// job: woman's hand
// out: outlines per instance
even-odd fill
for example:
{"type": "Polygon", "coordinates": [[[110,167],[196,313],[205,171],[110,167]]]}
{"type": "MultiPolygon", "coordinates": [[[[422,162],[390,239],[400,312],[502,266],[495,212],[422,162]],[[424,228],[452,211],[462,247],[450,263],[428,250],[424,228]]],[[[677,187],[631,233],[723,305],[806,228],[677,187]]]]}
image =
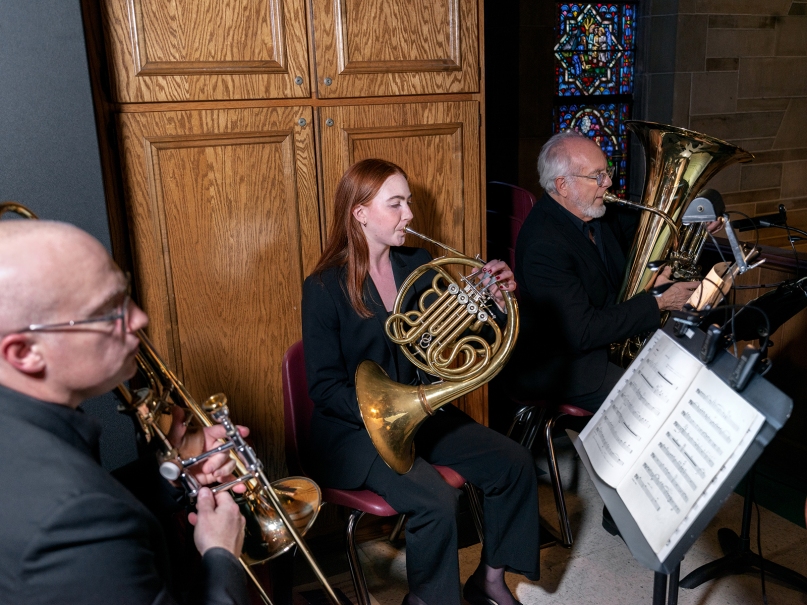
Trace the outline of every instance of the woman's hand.
{"type": "Polygon", "coordinates": [[[489,289],[490,293],[500,310],[505,311],[505,303],[502,291],[514,292],[516,285],[512,271],[504,261],[498,260],[491,260],[485,264],[482,269],[486,275],[483,278],[482,284],[486,285],[489,281],[489,277],[495,277],[496,281],[489,289]]]}
{"type": "MultiPolygon", "coordinates": [[[[223,425],[218,424],[198,430],[188,430],[188,426],[184,421],[186,411],[175,405],[172,409],[172,426],[167,436],[172,445],[177,448],[183,458],[197,456],[220,445],[220,440],[226,438],[226,431],[223,425]]],[[[235,462],[227,451],[214,455],[199,463],[187,469],[201,485],[209,485],[213,483],[223,483],[233,480],[232,472],[235,468],[235,462]]],[[[242,426],[237,426],[240,433],[245,438],[249,433],[249,428],[242,426]]],[[[232,489],[240,494],[246,490],[242,483],[232,489]]]]}

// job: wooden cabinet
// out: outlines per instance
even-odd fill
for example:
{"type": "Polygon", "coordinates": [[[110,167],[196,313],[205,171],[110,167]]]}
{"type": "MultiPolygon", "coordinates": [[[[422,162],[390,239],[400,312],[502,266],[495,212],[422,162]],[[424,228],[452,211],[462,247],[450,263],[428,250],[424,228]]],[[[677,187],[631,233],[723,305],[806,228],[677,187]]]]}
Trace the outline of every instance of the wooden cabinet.
{"type": "Polygon", "coordinates": [[[281,98],[309,97],[310,89],[305,0],[240,0],[236,2],[212,0],[102,0],[107,62],[109,66],[112,100],[123,103],[170,101],[281,98]]]}
{"type": "Polygon", "coordinates": [[[120,132],[123,155],[123,181],[126,196],[138,298],[150,317],[149,335],[197,400],[222,391],[229,397],[236,421],[273,436],[260,442],[267,459],[283,460],[283,441],[273,434],[283,425],[281,363],[285,347],[301,338],[300,294],[304,277],[312,270],[321,249],[316,189],[311,107],[285,108],[155,112],[120,115],[120,132]]]}
{"type": "MultiPolygon", "coordinates": [[[[380,157],[397,163],[408,173],[413,199],[413,229],[458,249],[475,253],[481,251],[481,229],[482,211],[479,172],[479,104],[474,101],[446,103],[422,103],[325,107],[318,110],[322,145],[322,174],[325,223],[329,223],[331,212],[329,202],[333,200],[337,184],[345,170],[353,163],[371,157],[380,157]]],[[[409,240],[412,245],[423,245],[422,241],[409,240]]]]}
{"type": "MultiPolygon", "coordinates": [[[[105,157],[111,180],[110,211],[116,250],[128,249],[134,278],[138,299],[151,318],[149,335],[194,396],[201,400],[217,391],[227,394],[235,421],[249,425],[259,453],[273,478],[285,474],[280,363],[286,348],[301,337],[301,285],[321,254],[336,184],[348,165],[366,157],[382,157],[400,164],[409,174],[415,201],[415,228],[471,255],[484,252],[484,209],[478,0],[312,0],[241,0],[237,3],[212,0],[83,0],[92,32],[90,56],[99,73],[96,97],[103,133],[115,130],[105,157]]],[[[464,399],[461,407],[483,422],[487,417],[484,393],[480,391],[464,399]]]]}
{"type": "Polygon", "coordinates": [[[431,94],[479,91],[480,75],[477,0],[312,0],[317,70],[317,91],[320,98],[431,94]]]}

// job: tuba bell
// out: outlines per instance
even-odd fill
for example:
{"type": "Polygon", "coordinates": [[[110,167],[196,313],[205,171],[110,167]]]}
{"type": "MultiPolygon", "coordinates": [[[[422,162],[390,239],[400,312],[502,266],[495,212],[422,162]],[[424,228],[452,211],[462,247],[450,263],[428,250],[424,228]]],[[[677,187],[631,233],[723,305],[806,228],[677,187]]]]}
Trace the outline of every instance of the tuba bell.
{"type": "Polygon", "coordinates": [[[414,462],[414,437],[421,424],[438,409],[447,403],[487,383],[504,367],[515,345],[519,327],[518,307],[514,296],[502,289],[506,307],[507,323],[503,331],[495,321],[495,312],[490,307],[491,297],[488,291],[495,281],[480,279],[481,269],[486,263],[480,259],[468,257],[452,248],[418,233],[407,227],[407,232],[439,246],[457,257],[438,257],[414,270],[402,284],[385,327],[387,335],[393,343],[400,346],[404,354],[416,367],[443,380],[437,384],[410,386],[393,382],[378,364],[368,360],[361,363],[356,370],[355,385],[360,412],[366,428],[377,451],[387,465],[400,474],[408,473],[414,462]],[[409,291],[418,280],[429,272],[434,272],[430,287],[422,293],[416,309],[405,312],[402,308],[409,291]],[[451,264],[472,267],[471,275],[454,278],[445,267],[451,264]],[[486,327],[492,333],[489,341],[481,332],[486,327]]]}
{"type": "Polygon", "coordinates": [[[339,605],[340,601],[313,557],[302,537],[316,519],[321,503],[321,494],[317,485],[306,477],[289,477],[271,483],[265,475],[262,464],[230,419],[226,396],[222,394],[213,395],[200,405],[163,361],[142,330],[137,333],[141,343],[136,359],[139,372],[149,386],[133,391],[124,383],[115,388],[122,401],[118,411],[134,416],[147,442],[156,440],[161,474],[164,478],[181,483],[192,500],[197,495],[200,485],[186,469],[218,453],[227,452],[236,465],[233,481],[213,487],[212,492],[228,490],[240,483],[246,486],[245,494],[233,494],[246,520],[244,547],[240,559],[242,566],[255,585],[265,603],[272,603],[248,566],[274,559],[296,545],[307,559],[313,571],[335,605],[339,605]],[[227,438],[216,448],[187,458],[168,439],[167,434],[173,421],[172,410],[176,405],[189,414],[188,423],[195,423],[197,428],[220,423],[226,428],[227,438]]]}
{"type": "MultiPolygon", "coordinates": [[[[752,161],[753,155],[742,149],[724,141],[696,132],[672,126],[642,121],[627,121],[627,126],[638,136],[645,153],[645,182],[641,203],[633,203],[606,192],[604,203],[628,206],[643,212],[626,261],[626,268],[617,303],[625,301],[650,287],[655,277],[653,261],[665,261],[671,265],[673,279],[687,281],[700,279],[702,275],[697,263],[707,236],[706,225],[702,223],[683,224],[682,218],[689,204],[717,172],[733,163],[752,161]]],[[[615,364],[626,367],[631,363],[647,339],[647,335],[634,337],[611,345],[610,358],[615,364]]]]}

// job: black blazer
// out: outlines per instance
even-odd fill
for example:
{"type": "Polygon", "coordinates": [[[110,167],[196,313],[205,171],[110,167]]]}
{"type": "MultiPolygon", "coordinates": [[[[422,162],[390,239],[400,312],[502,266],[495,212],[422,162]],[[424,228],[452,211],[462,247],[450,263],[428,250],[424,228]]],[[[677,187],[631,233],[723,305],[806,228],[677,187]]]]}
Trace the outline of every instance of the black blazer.
{"type": "Polygon", "coordinates": [[[542,342],[541,333],[548,324],[546,317],[559,319],[557,334],[563,341],[556,343],[542,341],[545,346],[557,346],[569,354],[565,382],[560,389],[561,394],[569,397],[594,392],[602,385],[607,367],[608,344],[660,327],[660,313],[656,302],[650,294],[642,293],[620,304],[616,304],[626,260],[616,236],[606,220],[602,221],[603,247],[613,266],[611,272],[603,262],[596,248],[564,213],[562,207],[545,193],[536,203],[520,230],[516,248],[515,276],[523,302],[522,311],[525,327],[519,340],[542,342]]]}
{"type": "MultiPolygon", "coordinates": [[[[363,485],[371,466],[378,456],[362,421],[357,402],[354,380],[357,367],[364,360],[372,360],[379,364],[394,381],[409,384],[429,382],[429,378],[418,371],[386,336],[384,325],[388,314],[371,279],[366,280],[364,299],[374,317],[362,318],[354,311],[346,294],[345,279],[346,269],[341,267],[327,270],[320,274],[309,276],[304,283],[302,304],[303,338],[309,394],[315,405],[312,421],[309,446],[304,453],[306,468],[323,486],[353,489],[363,485]]],[[[396,247],[391,249],[390,255],[396,284],[398,288],[413,270],[432,259],[429,253],[421,248],[396,247]]],[[[430,284],[430,277],[424,276],[410,289],[403,307],[408,308],[430,284]]]]}
{"type": "MultiPolygon", "coordinates": [[[[29,605],[70,603],[95,604],[167,605],[176,603],[169,590],[171,575],[164,536],[159,522],[142,503],[100,466],[97,459],[100,429],[93,419],[67,407],[39,401],[0,386],[0,481],[3,491],[0,513],[0,594],[3,602],[12,605],[29,605]]],[[[204,571],[198,581],[201,594],[196,603],[236,604],[248,602],[245,578],[237,559],[223,549],[210,549],[202,559],[204,571]]]]}

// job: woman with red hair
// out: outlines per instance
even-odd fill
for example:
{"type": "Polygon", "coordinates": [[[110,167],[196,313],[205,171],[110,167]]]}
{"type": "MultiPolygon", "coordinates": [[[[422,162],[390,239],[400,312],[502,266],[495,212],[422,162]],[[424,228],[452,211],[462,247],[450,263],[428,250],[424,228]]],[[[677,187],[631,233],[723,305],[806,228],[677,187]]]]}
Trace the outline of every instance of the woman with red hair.
{"type": "MultiPolygon", "coordinates": [[[[386,336],[384,326],[401,284],[411,272],[431,259],[424,249],[404,247],[405,228],[412,219],[411,196],[405,172],[393,163],[378,159],[367,159],[350,166],[337,187],[330,232],[324,253],[313,273],[305,280],[303,298],[303,335],[309,393],[315,404],[307,464],[321,485],[344,489],[367,488],[379,494],[397,511],[408,514],[406,529],[408,593],[404,604],[461,605],[457,539],[456,512],[460,491],[447,484],[431,464],[450,466],[484,492],[484,543],[481,562],[462,592],[471,605],[513,605],[517,603],[504,582],[504,569],[538,580],[539,567],[537,480],[532,455],[521,445],[477,423],[451,404],[443,406],[422,424],[415,439],[417,456],[411,472],[401,475],[390,469],[377,453],[364,427],[357,403],[354,379],[357,366],[367,358],[379,364],[395,383],[427,384],[435,380],[414,366],[386,336]]],[[[484,268],[503,290],[514,291],[513,274],[503,261],[489,261],[484,268]]],[[[491,291],[499,307],[503,305],[502,293],[494,286],[491,291]]],[[[420,282],[431,282],[427,274],[412,288],[416,292],[420,282]]],[[[419,297],[408,296],[410,307],[419,297]]]]}

